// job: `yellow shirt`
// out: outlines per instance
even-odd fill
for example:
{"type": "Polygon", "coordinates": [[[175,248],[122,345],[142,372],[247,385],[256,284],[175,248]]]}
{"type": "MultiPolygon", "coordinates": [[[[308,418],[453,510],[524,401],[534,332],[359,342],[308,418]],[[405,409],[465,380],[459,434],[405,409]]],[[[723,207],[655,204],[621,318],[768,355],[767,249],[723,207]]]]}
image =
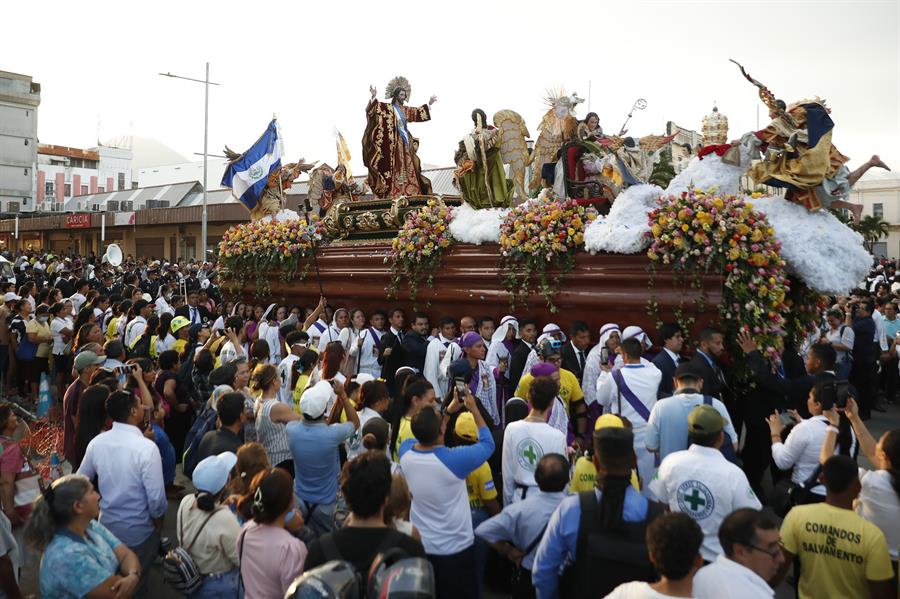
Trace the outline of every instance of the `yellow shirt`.
{"type": "Polygon", "coordinates": [[[399,463],[399,457],[398,452],[399,448],[404,441],[411,438],[415,438],[411,430],[411,418],[407,416],[403,416],[400,421],[397,441],[394,453],[394,461],[399,463]]]}
{"type": "MultiPolygon", "coordinates": [[[[584,395],[577,378],[573,373],[565,369],[560,368],[559,372],[560,376],[560,390],[559,395],[569,413],[571,403],[584,399],[584,395]]],[[[523,375],[515,392],[515,396],[527,400],[528,394],[533,377],[529,372],[523,375]]]]}
{"type": "MultiPolygon", "coordinates": [[[[591,459],[587,457],[583,456],[578,458],[575,464],[573,475],[570,483],[569,492],[573,494],[589,490],[594,489],[596,485],[596,469],[591,459]]],[[[636,491],[640,492],[640,483],[636,472],[632,469],[631,476],[631,485],[636,491]]]]}
{"type": "Polygon", "coordinates": [[[184,351],[187,344],[187,340],[183,339],[178,339],[173,343],[172,349],[176,351],[180,357],[184,351]]]}
{"type": "Polygon", "coordinates": [[[782,543],[786,550],[800,557],[801,575],[799,586],[799,599],[819,599],[825,597],[869,597],[868,580],[879,581],[890,579],[894,575],[884,534],[875,524],[867,521],[852,511],[823,503],[793,507],[787,515],[781,526],[782,543]]]}
{"type": "Polygon", "coordinates": [[[300,409],[300,401],[302,396],[308,385],[310,377],[304,374],[299,374],[297,382],[292,393],[293,408],[296,413],[301,414],[300,409]]]}
{"type": "Polygon", "coordinates": [[[466,477],[466,484],[470,507],[472,509],[484,508],[484,502],[497,498],[497,492],[493,480],[490,468],[485,461],[475,470],[466,477]]]}
{"type": "Polygon", "coordinates": [[[107,325],[106,334],[106,341],[111,340],[116,337],[117,329],[118,322],[120,317],[112,317],[107,325]]]}
{"type": "MultiPolygon", "coordinates": [[[[51,335],[49,325],[45,323],[41,324],[35,319],[31,319],[26,325],[26,334],[34,334],[39,337],[43,336],[46,339],[50,339],[51,335]]],[[[36,358],[49,358],[51,348],[50,341],[42,341],[37,343],[36,358]]]]}

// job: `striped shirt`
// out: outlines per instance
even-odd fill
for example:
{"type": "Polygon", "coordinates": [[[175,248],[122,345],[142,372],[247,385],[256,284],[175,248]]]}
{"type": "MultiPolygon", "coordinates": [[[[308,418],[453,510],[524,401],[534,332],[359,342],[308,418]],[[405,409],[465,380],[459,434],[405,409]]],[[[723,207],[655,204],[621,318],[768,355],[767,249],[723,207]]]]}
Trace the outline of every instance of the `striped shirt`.
{"type": "Polygon", "coordinates": [[[270,415],[273,406],[280,402],[276,399],[268,399],[260,402],[256,422],[256,428],[259,442],[266,448],[271,465],[277,465],[292,458],[291,452],[289,447],[284,423],[276,423],[271,420],[270,415]]]}

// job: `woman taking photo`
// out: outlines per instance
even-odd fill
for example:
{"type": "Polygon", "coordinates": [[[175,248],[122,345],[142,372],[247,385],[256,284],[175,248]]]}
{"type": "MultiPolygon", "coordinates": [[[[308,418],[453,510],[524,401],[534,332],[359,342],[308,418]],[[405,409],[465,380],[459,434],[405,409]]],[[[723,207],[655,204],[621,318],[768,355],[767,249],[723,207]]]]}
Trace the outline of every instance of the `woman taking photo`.
{"type": "Polygon", "coordinates": [[[270,460],[277,468],[282,468],[293,477],[294,471],[294,466],[285,428],[286,423],[295,420],[299,420],[300,416],[277,398],[281,383],[277,370],[274,366],[266,364],[257,366],[251,379],[251,390],[260,394],[257,404],[256,417],[255,422],[258,441],[264,445],[270,460]]]}
{"type": "Polygon", "coordinates": [[[237,552],[246,599],[281,599],[294,579],[302,573],[307,550],[303,542],[290,534],[285,528],[285,522],[293,510],[295,500],[292,478],[280,467],[258,473],[251,486],[250,493],[240,500],[243,512],[248,506],[253,520],[245,524],[237,542],[237,552]]]}
{"type": "Polygon", "coordinates": [[[347,459],[349,460],[366,451],[363,442],[363,436],[362,432],[367,422],[374,418],[381,417],[390,407],[391,399],[389,389],[384,382],[376,380],[365,382],[361,387],[357,407],[360,424],[359,429],[347,442],[347,459]]]}
{"type": "MultiPolygon", "coordinates": [[[[791,481],[794,486],[802,488],[804,492],[798,492],[792,502],[797,503],[816,503],[825,501],[825,489],[823,485],[816,482],[820,471],[819,454],[825,439],[826,430],[830,425],[824,412],[834,409],[838,398],[838,385],[834,380],[819,381],[810,392],[807,403],[811,418],[802,421],[795,413],[791,415],[798,421],[782,444],[781,434],[785,427],[777,411],[767,418],[772,440],[772,456],[776,466],[782,470],[792,470],[791,481]]],[[[858,451],[855,436],[846,417],[841,416],[837,440],[838,452],[855,458],[858,451]]]]}
{"type": "Polygon", "coordinates": [[[241,528],[235,515],[224,503],[230,472],[238,460],[234,453],[227,452],[208,457],[198,463],[192,474],[192,481],[198,492],[183,498],[177,513],[176,532],[179,544],[191,555],[202,577],[201,587],[190,595],[190,599],[236,599],[239,595],[239,564],[236,549],[236,543],[241,528]]]}
{"type": "Polygon", "coordinates": [[[141,574],[138,557],[98,521],[100,496],[86,476],[74,474],[60,477],[35,501],[33,511],[24,531],[25,541],[43,554],[40,567],[40,594],[44,597],[92,597],[107,598],[130,597],[138,585],[141,574]]]}

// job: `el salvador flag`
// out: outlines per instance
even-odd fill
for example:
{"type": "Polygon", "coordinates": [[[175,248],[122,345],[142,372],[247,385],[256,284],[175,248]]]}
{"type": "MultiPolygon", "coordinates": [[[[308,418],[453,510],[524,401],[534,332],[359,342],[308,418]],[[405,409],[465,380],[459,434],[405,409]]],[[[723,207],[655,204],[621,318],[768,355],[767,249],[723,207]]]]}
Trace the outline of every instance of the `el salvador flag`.
{"type": "Polygon", "coordinates": [[[234,195],[251,211],[257,204],[264,191],[270,173],[281,167],[280,159],[283,153],[283,144],[277,121],[273,119],[261,137],[238,159],[227,167],[222,180],[221,185],[232,188],[234,195]]]}

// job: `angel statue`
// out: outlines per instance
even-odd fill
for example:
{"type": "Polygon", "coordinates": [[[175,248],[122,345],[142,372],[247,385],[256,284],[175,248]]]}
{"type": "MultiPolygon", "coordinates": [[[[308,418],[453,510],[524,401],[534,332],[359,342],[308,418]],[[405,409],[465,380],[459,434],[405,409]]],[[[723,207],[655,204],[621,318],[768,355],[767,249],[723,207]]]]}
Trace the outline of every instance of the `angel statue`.
{"type": "Polygon", "coordinates": [[[417,155],[419,140],[410,134],[407,124],[412,122],[430,121],[430,107],[438,99],[433,95],[427,104],[416,108],[405,106],[412,89],[406,77],[397,76],[386,85],[385,98],[389,103],[376,101],[376,88],[370,86],[371,98],[366,108],[367,124],[363,138],[363,160],[368,169],[368,184],[377,198],[387,198],[431,194],[431,182],[421,174],[421,164],[417,155]]]}
{"type": "Polygon", "coordinates": [[[891,170],[876,154],[851,173],[846,164],[850,159],[838,151],[831,141],[834,124],[824,100],[818,98],[802,100],[789,105],[779,99],[764,85],[750,76],[740,64],[732,60],[747,80],[758,88],[759,97],[769,109],[770,124],[764,129],[743,135],[741,145],[751,148],[754,154],[763,153],[763,160],[752,165],[747,173],[755,183],[786,189],[785,199],[804,206],[811,211],[827,208],[850,210],[856,222],[860,219],[862,205],[848,202],[850,189],[868,169],[875,167],[891,170]]]}
{"type": "Polygon", "coordinates": [[[525,200],[524,187],[525,166],[528,156],[525,140],[529,133],[521,116],[510,110],[502,110],[494,115],[495,126],[486,125],[486,112],[477,108],[471,113],[475,129],[460,141],[454,160],[458,168],[454,173],[454,185],[460,190],[464,200],[474,208],[495,207],[509,207],[515,190],[521,199],[525,200]],[[510,164],[510,171],[513,181],[506,178],[504,163],[510,164]]]}
{"type": "Polygon", "coordinates": [[[544,164],[557,162],[557,154],[564,143],[574,138],[578,123],[575,113],[575,107],[584,100],[575,94],[568,95],[562,90],[549,92],[545,100],[549,107],[538,128],[540,132],[531,156],[532,174],[529,184],[529,191],[533,192],[541,189],[541,172],[544,164]]]}
{"type": "Polygon", "coordinates": [[[347,177],[347,167],[343,164],[339,164],[337,168],[332,168],[325,162],[312,171],[309,178],[307,199],[318,204],[320,217],[324,216],[334,203],[345,200],[354,201],[362,198],[368,191],[365,183],[347,177]]]}

